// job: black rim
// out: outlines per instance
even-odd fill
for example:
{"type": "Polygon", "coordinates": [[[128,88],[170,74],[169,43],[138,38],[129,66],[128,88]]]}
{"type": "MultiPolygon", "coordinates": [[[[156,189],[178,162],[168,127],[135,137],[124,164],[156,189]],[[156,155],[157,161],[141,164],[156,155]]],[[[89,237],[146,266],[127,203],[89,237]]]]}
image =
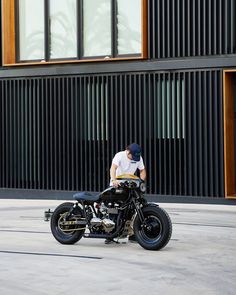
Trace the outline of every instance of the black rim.
{"type": "Polygon", "coordinates": [[[149,215],[151,216],[146,217],[143,224],[142,225],[142,229],[141,227],[140,234],[141,238],[145,240],[147,242],[152,243],[157,241],[161,238],[163,230],[163,228],[162,224],[160,220],[157,216],[149,215]]]}

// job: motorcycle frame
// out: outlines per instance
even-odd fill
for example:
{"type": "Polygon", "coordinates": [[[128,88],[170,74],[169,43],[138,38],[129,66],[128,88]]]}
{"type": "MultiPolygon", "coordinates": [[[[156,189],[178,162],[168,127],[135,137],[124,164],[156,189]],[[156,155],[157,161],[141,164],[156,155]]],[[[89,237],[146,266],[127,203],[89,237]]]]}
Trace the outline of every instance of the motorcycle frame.
{"type": "MultiPolygon", "coordinates": [[[[87,208],[90,208],[92,214],[93,212],[97,218],[98,216],[94,206],[95,202],[87,201],[88,200],[82,201],[83,200],[76,202],[72,209],[71,210],[68,214],[68,217],[75,207],[81,205],[84,215],[90,233],[84,233],[83,237],[86,238],[103,238],[108,239],[106,238],[112,239],[118,237],[120,232],[124,226],[125,222],[121,222],[114,233],[110,234],[110,233],[106,234],[92,233],[92,230],[89,224],[89,220],[87,212],[87,208]]],[[[144,197],[142,193],[138,192],[137,189],[133,188],[129,188],[128,191],[128,196],[121,209],[122,210],[124,210],[124,215],[125,215],[129,212],[127,211],[133,210],[137,213],[138,217],[142,223],[145,222],[145,219],[142,212],[142,208],[146,206],[148,204],[144,197]],[[132,206],[132,208],[129,207],[132,206]]],[[[118,218],[120,218],[121,211],[120,213],[119,211],[118,218]]]]}

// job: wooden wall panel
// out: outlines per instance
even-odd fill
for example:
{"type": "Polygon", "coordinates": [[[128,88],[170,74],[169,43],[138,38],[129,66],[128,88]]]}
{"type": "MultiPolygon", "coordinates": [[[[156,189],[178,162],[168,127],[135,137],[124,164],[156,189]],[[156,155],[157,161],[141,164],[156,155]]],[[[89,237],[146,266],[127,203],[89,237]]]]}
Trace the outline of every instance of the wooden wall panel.
{"type": "Polygon", "coordinates": [[[3,46],[2,55],[3,65],[8,64],[13,64],[16,62],[15,39],[15,0],[2,0],[2,32],[3,30],[2,37],[3,46]]]}
{"type": "Polygon", "coordinates": [[[236,73],[224,71],[224,76],[224,153],[225,167],[224,171],[225,173],[224,178],[225,176],[225,198],[236,198],[235,175],[235,151],[234,128],[234,119],[235,121],[234,114],[234,80],[236,80],[236,73]]]}
{"type": "Polygon", "coordinates": [[[142,3],[142,58],[147,58],[148,56],[148,32],[147,23],[148,21],[147,0],[143,0],[142,3]]]}

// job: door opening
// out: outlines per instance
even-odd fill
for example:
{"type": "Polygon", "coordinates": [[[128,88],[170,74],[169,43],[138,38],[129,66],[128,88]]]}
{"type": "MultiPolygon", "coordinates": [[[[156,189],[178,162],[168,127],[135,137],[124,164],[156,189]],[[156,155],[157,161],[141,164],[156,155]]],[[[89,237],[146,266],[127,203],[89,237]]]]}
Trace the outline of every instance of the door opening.
{"type": "Polygon", "coordinates": [[[225,198],[232,198],[236,199],[236,70],[225,70],[224,73],[224,167],[225,189],[225,198]]]}

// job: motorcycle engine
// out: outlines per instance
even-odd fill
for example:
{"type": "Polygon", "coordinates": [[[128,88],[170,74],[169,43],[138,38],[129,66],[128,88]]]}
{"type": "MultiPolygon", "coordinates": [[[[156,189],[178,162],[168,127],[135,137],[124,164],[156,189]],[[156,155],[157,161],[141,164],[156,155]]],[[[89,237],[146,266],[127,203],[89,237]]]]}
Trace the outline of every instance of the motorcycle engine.
{"type": "Polygon", "coordinates": [[[101,217],[93,217],[90,221],[90,223],[92,227],[95,232],[102,231],[106,233],[108,233],[112,232],[116,225],[116,221],[118,214],[118,209],[113,207],[115,205],[110,204],[109,203],[107,207],[103,202],[98,209],[100,214],[98,215],[101,217]]]}

